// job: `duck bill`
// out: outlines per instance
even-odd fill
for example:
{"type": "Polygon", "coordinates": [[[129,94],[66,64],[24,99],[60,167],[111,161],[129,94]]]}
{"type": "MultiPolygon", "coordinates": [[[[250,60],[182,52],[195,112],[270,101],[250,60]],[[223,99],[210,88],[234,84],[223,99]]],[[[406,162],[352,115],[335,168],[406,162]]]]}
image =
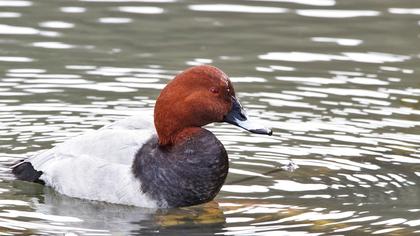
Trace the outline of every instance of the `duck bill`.
{"type": "Polygon", "coordinates": [[[244,109],[236,97],[232,96],[232,107],[230,112],[225,116],[223,121],[234,125],[242,128],[252,133],[270,135],[272,135],[272,130],[265,127],[249,119],[244,109]]]}

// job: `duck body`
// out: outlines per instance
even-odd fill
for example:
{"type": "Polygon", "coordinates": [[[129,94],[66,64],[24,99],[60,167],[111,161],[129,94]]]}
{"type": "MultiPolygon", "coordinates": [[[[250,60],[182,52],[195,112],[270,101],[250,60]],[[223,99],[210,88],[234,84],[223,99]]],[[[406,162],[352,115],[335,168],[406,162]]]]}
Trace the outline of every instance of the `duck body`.
{"type": "Polygon", "coordinates": [[[41,183],[51,187],[60,193],[73,197],[106,202],[152,208],[163,207],[178,207],[194,205],[207,202],[213,199],[221,189],[228,173],[228,158],[226,150],[216,136],[201,126],[214,122],[227,122],[243,128],[251,132],[271,135],[271,130],[250,123],[234,93],[232,85],[226,75],[217,68],[209,66],[197,66],[182,72],[163,89],[157,100],[153,117],[144,114],[123,119],[99,129],[70,139],[38,154],[21,161],[12,167],[12,173],[20,180],[41,183]]]}
{"type": "Polygon", "coordinates": [[[53,148],[28,158],[13,168],[13,172],[17,178],[22,180],[41,183],[53,188],[60,193],[68,196],[92,200],[143,207],[158,207],[159,203],[141,191],[141,182],[132,174],[132,165],[136,154],[143,145],[156,134],[151,121],[140,116],[136,116],[121,120],[97,130],[77,136],[57,145],[53,148]]]}
{"type": "Polygon", "coordinates": [[[15,167],[14,172],[19,178],[19,173],[33,173],[24,180],[29,180],[50,186],[60,193],[73,197],[143,207],[176,207],[200,204],[212,200],[219,191],[224,182],[228,172],[228,163],[227,154],[221,142],[209,131],[205,129],[200,129],[194,138],[187,139],[179,145],[170,147],[160,147],[152,121],[140,116],[134,116],[113,123],[98,130],[81,135],[68,140],[51,149],[29,158],[23,161],[27,164],[15,167]]]}

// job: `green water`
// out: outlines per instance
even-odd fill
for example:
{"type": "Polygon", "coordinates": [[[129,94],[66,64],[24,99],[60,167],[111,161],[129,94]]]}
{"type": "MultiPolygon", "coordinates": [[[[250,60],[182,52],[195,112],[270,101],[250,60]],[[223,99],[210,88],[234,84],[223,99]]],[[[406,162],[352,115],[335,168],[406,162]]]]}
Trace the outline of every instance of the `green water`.
{"type": "Polygon", "coordinates": [[[420,109],[419,105],[420,87],[419,71],[420,41],[420,2],[405,0],[362,1],[328,0],[226,1],[128,0],[36,1],[0,0],[0,235],[31,234],[126,235],[130,234],[189,235],[351,235],[387,234],[404,235],[420,233],[420,109]],[[230,75],[240,99],[250,115],[273,128],[275,135],[268,137],[250,134],[226,124],[216,124],[208,127],[225,145],[230,157],[230,172],[225,185],[215,200],[207,205],[180,209],[152,210],[69,198],[42,186],[14,180],[8,168],[17,160],[49,148],[66,139],[128,116],[150,111],[161,88],[179,71],[196,64],[214,64],[230,75]],[[299,167],[293,172],[282,171],[281,167],[292,162],[299,167]]]}

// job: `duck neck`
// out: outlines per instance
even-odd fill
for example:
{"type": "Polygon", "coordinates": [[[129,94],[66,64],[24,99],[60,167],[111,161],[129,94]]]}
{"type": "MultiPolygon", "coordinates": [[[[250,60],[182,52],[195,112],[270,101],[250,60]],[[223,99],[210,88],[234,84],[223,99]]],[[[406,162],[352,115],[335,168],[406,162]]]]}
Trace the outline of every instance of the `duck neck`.
{"type": "Polygon", "coordinates": [[[182,129],[180,132],[177,133],[173,142],[173,144],[180,144],[186,141],[199,134],[202,129],[201,127],[190,127],[182,129]]]}
{"type": "Polygon", "coordinates": [[[164,89],[156,101],[156,105],[154,111],[154,122],[158,137],[158,144],[161,146],[171,146],[181,142],[198,133],[201,129],[201,123],[196,120],[196,117],[189,112],[189,108],[171,98],[176,95],[171,94],[173,90],[167,91],[164,89]]]}
{"type": "Polygon", "coordinates": [[[159,109],[155,109],[154,121],[156,130],[158,135],[158,144],[161,146],[171,146],[176,144],[181,143],[195,135],[199,133],[202,128],[200,127],[188,126],[184,124],[187,124],[186,119],[183,119],[178,116],[165,113],[159,112],[159,109]]]}
{"type": "Polygon", "coordinates": [[[178,130],[172,130],[174,131],[167,134],[163,133],[158,133],[159,141],[160,142],[158,142],[160,146],[171,146],[175,145],[180,144],[190,139],[194,136],[199,134],[202,129],[203,128],[197,127],[188,127],[178,130]]]}

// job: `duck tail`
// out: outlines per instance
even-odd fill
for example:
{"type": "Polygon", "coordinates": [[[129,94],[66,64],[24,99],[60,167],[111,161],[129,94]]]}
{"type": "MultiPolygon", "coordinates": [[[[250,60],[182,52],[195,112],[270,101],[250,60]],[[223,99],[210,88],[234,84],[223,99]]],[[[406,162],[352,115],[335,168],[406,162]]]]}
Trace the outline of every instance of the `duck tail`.
{"type": "Polygon", "coordinates": [[[43,184],[45,184],[43,180],[40,179],[40,176],[44,173],[41,171],[37,171],[30,162],[22,161],[19,162],[12,167],[12,173],[14,174],[17,179],[24,181],[33,182],[43,184]]]}

